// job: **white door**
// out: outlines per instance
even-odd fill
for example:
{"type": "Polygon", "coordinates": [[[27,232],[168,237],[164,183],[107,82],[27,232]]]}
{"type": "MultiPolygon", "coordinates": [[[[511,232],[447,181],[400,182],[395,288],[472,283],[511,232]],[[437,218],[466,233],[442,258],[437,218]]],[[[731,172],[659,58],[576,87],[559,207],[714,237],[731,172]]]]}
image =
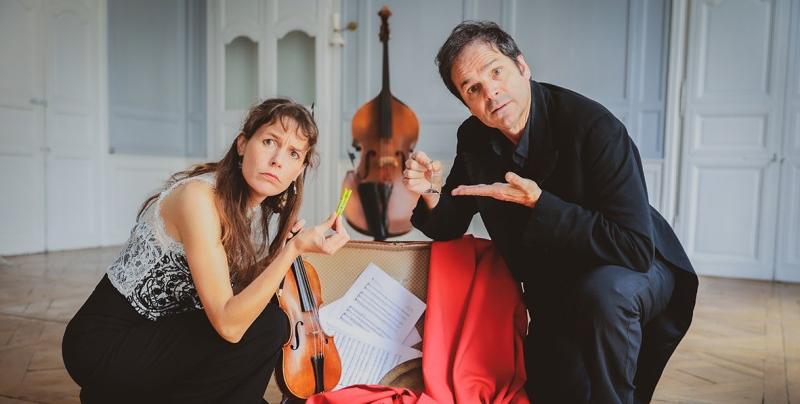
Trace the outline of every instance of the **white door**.
{"type": "Polygon", "coordinates": [[[42,51],[40,44],[40,1],[0,0],[0,106],[0,254],[5,254],[41,251],[45,248],[43,127],[44,123],[44,95],[42,51]]]}
{"type": "Polygon", "coordinates": [[[772,279],[774,267],[779,175],[779,154],[782,123],[789,12],[789,0],[700,0],[691,2],[684,113],[681,180],[680,232],[685,246],[696,268],[702,274],[763,279],[772,279]]]}
{"type": "Polygon", "coordinates": [[[57,250],[95,246],[100,244],[97,168],[98,145],[96,126],[96,93],[97,73],[95,9],[88,8],[81,0],[50,0],[45,8],[45,28],[46,98],[47,102],[45,126],[46,152],[46,246],[48,250],[57,250]]]}
{"type": "Polygon", "coordinates": [[[778,250],[776,274],[776,280],[800,282],[800,0],[792,0],[792,18],[789,48],[790,59],[787,77],[787,90],[785,106],[783,143],[781,159],[781,198],[779,212],[778,250]]]}

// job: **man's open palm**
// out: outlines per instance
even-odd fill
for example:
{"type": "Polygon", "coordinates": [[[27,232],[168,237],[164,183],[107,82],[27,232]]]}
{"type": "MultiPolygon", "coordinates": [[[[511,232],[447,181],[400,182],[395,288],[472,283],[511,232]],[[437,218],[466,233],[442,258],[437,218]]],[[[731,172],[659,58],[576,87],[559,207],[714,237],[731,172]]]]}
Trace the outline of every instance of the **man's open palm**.
{"type": "Polygon", "coordinates": [[[454,189],[451,194],[455,196],[479,196],[490,197],[498,200],[511,202],[530,207],[534,207],[542,192],[536,181],[521,177],[513,172],[509,172],[505,174],[506,183],[497,182],[492,184],[462,185],[454,189]]]}

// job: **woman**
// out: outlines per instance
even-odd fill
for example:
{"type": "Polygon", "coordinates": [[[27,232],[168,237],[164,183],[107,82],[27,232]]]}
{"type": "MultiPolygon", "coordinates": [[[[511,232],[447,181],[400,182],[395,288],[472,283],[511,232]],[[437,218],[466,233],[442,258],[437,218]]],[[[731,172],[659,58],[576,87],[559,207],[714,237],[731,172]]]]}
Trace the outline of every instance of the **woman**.
{"type": "Polygon", "coordinates": [[[89,298],[68,325],[62,342],[65,367],[81,388],[82,403],[159,402],[260,403],[283,343],[288,339],[287,318],[277,304],[274,295],[295,257],[308,252],[332,254],[350,240],[339,217],[334,214],[314,228],[303,229],[303,220],[295,221],[303,195],[303,182],[307,168],[314,165],[317,128],[307,109],[286,99],[270,99],[251,109],[242,130],[223,159],[216,163],[208,163],[174,175],[164,190],[145,201],[126,246],[89,298]],[[278,215],[276,236],[270,237],[272,215],[278,215]]]}

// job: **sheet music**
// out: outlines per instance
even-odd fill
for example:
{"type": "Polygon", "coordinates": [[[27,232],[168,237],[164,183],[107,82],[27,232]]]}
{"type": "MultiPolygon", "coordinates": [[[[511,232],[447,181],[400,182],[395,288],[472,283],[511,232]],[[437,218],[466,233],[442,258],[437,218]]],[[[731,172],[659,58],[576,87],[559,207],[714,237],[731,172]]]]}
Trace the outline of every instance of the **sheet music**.
{"type": "Polygon", "coordinates": [[[335,389],[357,384],[377,384],[383,376],[398,364],[411,359],[421,357],[421,351],[407,347],[401,344],[346,325],[335,319],[330,319],[326,324],[325,328],[327,333],[334,335],[334,340],[342,362],[342,374],[340,380],[335,389]]]}
{"type": "Polygon", "coordinates": [[[422,356],[422,352],[409,347],[422,341],[421,337],[415,326],[427,305],[374,264],[370,263],[359,276],[344,296],[320,308],[319,315],[323,328],[327,333],[335,336],[334,340],[342,362],[342,375],[336,388],[357,384],[377,384],[385,374],[401,362],[422,356]]]}
{"type": "MultiPolygon", "coordinates": [[[[324,328],[327,320],[336,316],[331,312],[339,312],[342,310],[336,306],[341,304],[340,300],[336,300],[321,307],[319,310],[321,322],[324,328]]],[[[401,344],[408,347],[411,347],[423,341],[421,335],[415,326],[413,327],[409,333],[401,342],[401,344]]]]}
{"type": "Polygon", "coordinates": [[[402,345],[410,347],[422,342],[422,338],[419,332],[419,330],[418,332],[415,326],[402,342],[402,345]]]}
{"type": "Polygon", "coordinates": [[[398,342],[404,341],[408,338],[416,339],[412,332],[416,323],[425,309],[425,303],[418,298],[374,264],[370,263],[342,298],[330,305],[323,307],[320,315],[329,318],[334,318],[346,325],[363,329],[377,336],[398,342]]]}

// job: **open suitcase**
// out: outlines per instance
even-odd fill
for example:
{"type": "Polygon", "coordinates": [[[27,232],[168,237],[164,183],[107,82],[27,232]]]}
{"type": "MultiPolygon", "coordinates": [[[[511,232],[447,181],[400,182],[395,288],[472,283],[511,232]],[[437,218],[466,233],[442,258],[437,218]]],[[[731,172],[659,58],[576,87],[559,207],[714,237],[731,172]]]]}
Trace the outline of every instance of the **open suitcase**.
{"type": "MultiPolygon", "coordinates": [[[[369,263],[374,263],[399,282],[416,296],[425,302],[427,294],[427,280],[431,243],[422,241],[404,242],[351,241],[335,254],[330,256],[313,254],[303,257],[317,269],[322,288],[323,304],[341,298],[369,263]]],[[[400,364],[385,375],[379,384],[400,387],[405,387],[415,390],[422,390],[423,387],[420,358],[400,364]]],[[[269,403],[280,402],[281,394],[273,377],[270,381],[265,397],[269,403]]],[[[422,335],[424,315],[416,325],[422,335]]],[[[421,349],[420,345],[414,348],[421,349]]]]}

